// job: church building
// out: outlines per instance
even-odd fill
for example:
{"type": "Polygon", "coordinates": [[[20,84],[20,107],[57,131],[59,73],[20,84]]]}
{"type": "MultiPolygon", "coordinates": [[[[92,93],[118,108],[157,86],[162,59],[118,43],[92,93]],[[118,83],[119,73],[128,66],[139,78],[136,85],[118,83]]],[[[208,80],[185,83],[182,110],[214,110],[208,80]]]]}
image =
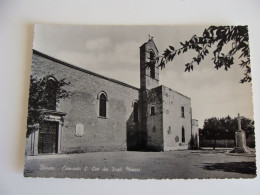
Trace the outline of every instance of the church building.
{"type": "Polygon", "coordinates": [[[154,42],[151,38],[140,47],[140,88],[112,79],[59,60],[35,50],[33,50],[31,74],[38,78],[42,78],[48,76],[48,81],[50,86],[63,79],[71,83],[64,88],[70,92],[70,96],[57,102],[52,103],[52,105],[43,110],[44,114],[44,121],[38,125],[38,129],[28,136],[26,146],[26,155],[31,155],[61,153],[93,152],[104,151],[128,151],[132,150],[149,151],[167,151],[181,149],[188,149],[188,144],[192,135],[198,134],[198,120],[192,119],[191,98],[184,95],[165,86],[159,84],[159,68],[155,65],[148,68],[146,64],[150,59],[155,59],[159,52],[154,42]]]}

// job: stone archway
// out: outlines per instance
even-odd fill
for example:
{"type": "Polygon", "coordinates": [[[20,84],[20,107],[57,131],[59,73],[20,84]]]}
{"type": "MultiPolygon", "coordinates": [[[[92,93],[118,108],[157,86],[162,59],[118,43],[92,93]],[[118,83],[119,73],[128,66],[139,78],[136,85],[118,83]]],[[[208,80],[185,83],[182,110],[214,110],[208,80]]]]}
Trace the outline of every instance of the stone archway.
{"type": "Polygon", "coordinates": [[[61,153],[62,131],[64,121],[64,117],[66,113],[49,110],[45,110],[44,112],[45,118],[44,116],[44,121],[39,125],[39,129],[32,134],[31,137],[31,155],[44,154],[57,153],[61,153]]]}

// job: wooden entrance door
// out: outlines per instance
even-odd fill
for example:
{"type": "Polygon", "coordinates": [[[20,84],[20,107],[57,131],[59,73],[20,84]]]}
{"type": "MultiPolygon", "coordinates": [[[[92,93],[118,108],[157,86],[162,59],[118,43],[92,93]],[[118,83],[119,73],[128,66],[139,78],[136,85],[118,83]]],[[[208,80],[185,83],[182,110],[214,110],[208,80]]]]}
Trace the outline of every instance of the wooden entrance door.
{"type": "Polygon", "coordinates": [[[58,130],[59,124],[58,122],[50,121],[45,121],[40,125],[39,136],[38,153],[57,153],[58,147],[58,130]]]}

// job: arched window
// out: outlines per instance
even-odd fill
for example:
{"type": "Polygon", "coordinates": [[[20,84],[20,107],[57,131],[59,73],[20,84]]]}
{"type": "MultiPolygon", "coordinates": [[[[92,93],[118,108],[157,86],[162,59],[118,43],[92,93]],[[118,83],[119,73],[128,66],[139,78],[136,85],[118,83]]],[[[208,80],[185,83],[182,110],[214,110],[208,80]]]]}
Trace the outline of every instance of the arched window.
{"type": "Polygon", "coordinates": [[[44,92],[45,96],[44,94],[45,104],[45,109],[54,110],[56,110],[56,99],[57,85],[57,81],[52,77],[48,77],[46,83],[44,92]]]}
{"type": "Polygon", "coordinates": [[[185,142],[185,130],[183,126],[182,129],[182,142],[185,142]]]}
{"type": "Polygon", "coordinates": [[[107,117],[107,97],[105,93],[103,92],[102,91],[99,95],[99,116],[102,117],[107,117]]]}
{"type": "MultiPolygon", "coordinates": [[[[150,74],[151,78],[155,78],[155,64],[153,64],[150,68],[150,74]]],[[[153,51],[148,52],[150,53],[150,61],[151,61],[155,60],[155,56],[153,52],[153,51]]]]}
{"type": "Polygon", "coordinates": [[[138,122],[138,103],[136,102],[135,101],[133,106],[134,108],[134,122],[138,122]]]}

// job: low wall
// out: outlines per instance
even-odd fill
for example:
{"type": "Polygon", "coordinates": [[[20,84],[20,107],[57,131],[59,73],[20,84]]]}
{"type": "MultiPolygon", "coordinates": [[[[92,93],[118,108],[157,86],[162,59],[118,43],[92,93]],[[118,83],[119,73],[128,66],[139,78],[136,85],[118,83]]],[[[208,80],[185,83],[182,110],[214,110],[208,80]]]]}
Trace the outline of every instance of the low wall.
{"type": "MultiPolygon", "coordinates": [[[[235,146],[234,141],[235,140],[216,140],[216,147],[231,147],[231,148],[235,146]]],[[[214,140],[209,140],[201,139],[200,142],[200,147],[213,147],[214,143],[214,140]]],[[[247,139],[247,146],[251,148],[254,148],[255,146],[255,140],[254,136],[249,136],[247,139]]]]}

